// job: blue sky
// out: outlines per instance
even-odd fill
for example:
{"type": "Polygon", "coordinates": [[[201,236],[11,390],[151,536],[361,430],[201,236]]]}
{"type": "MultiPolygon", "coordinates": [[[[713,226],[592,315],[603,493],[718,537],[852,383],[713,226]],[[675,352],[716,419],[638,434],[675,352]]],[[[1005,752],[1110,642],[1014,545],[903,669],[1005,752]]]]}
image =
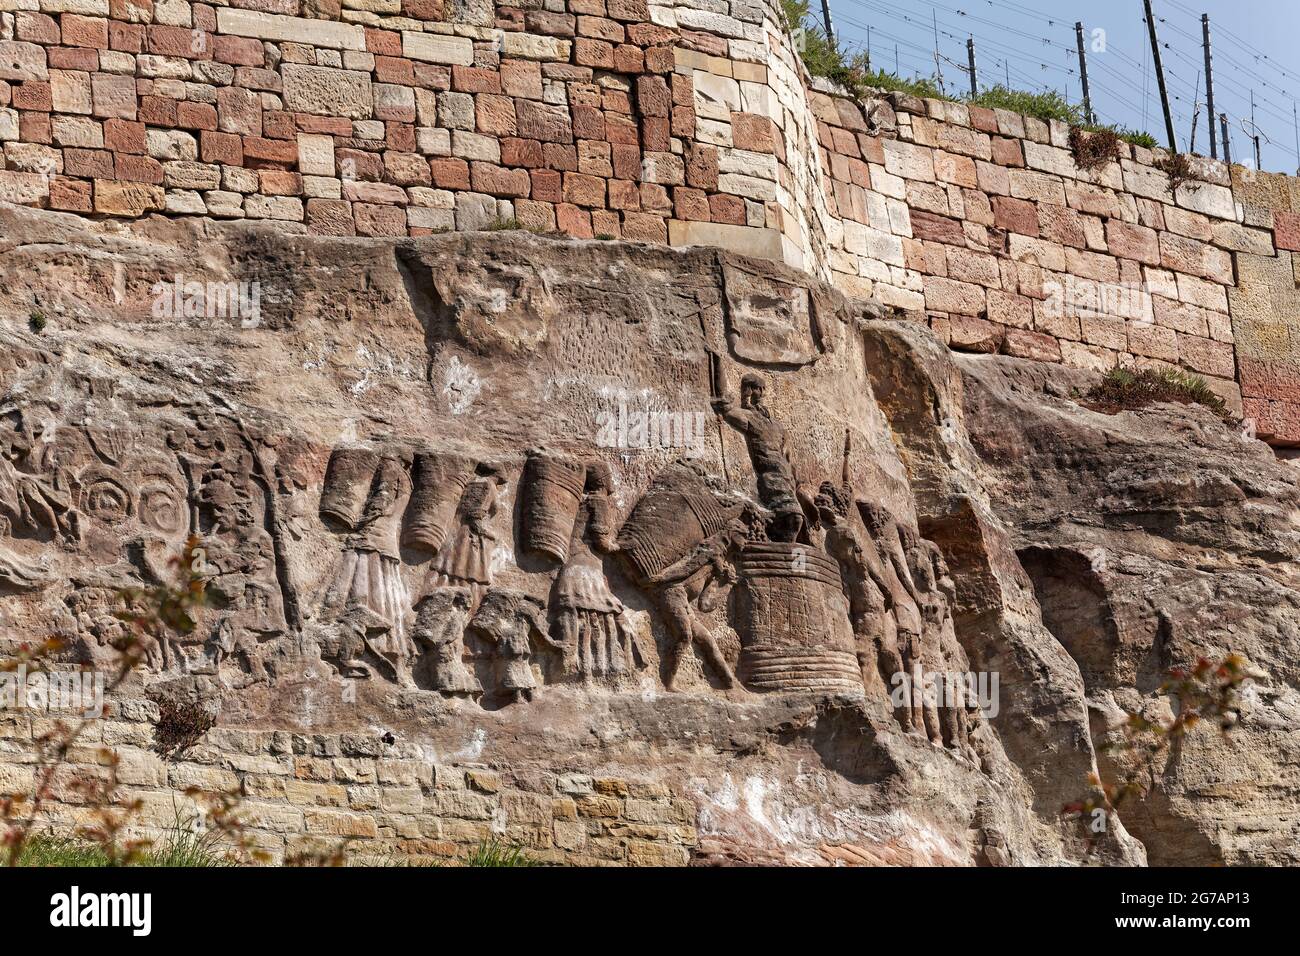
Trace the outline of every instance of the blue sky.
{"type": "MultiPolygon", "coordinates": [[[[869,26],[873,64],[893,71],[896,57],[901,74],[934,76],[935,16],[938,21],[940,64],[948,91],[968,90],[966,39],[974,35],[980,86],[1005,83],[1009,73],[1012,88],[1055,89],[1076,102],[1082,98],[1073,24],[1083,20],[1093,109],[1101,121],[1148,131],[1164,146],[1166,136],[1141,0],[830,0],[832,16],[843,47],[856,51],[867,47],[869,26]]],[[[1252,89],[1255,96],[1255,122],[1263,137],[1261,148],[1263,169],[1296,173],[1300,166],[1293,109],[1300,96],[1300,2],[1294,0],[1152,0],[1179,148],[1188,149],[1195,103],[1201,102],[1195,151],[1209,155],[1200,15],[1210,15],[1214,55],[1215,113],[1228,113],[1234,161],[1253,160],[1253,145],[1249,137],[1252,89]]],[[[820,16],[820,0],[812,0],[813,12],[820,16]]]]}

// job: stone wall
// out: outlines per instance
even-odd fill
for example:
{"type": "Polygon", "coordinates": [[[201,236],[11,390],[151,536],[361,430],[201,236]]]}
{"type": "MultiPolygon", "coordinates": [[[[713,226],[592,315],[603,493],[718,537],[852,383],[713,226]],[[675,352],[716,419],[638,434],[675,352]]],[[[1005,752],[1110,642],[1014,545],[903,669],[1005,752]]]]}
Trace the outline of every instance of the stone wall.
{"type": "MultiPolygon", "coordinates": [[[[211,811],[207,798],[221,793],[238,799],[239,836],[248,850],[276,862],[330,859],[343,844],[347,854],[364,862],[451,859],[494,839],[519,848],[539,863],[573,865],[685,865],[697,843],[695,804],[656,781],[528,770],[502,772],[483,763],[433,762],[417,744],[388,742],[378,733],[312,733],[224,728],[208,731],[200,743],[167,760],[154,749],[158,707],[153,701],[130,694],[111,700],[107,718],[91,722],[56,773],[42,823],[58,832],[93,825],[96,818],[85,787],[88,780],[106,780],[108,761],[115,761],[118,806],[139,802],[137,810],[123,814],[127,838],[159,841],[211,811]]],[[[32,793],[39,773],[33,741],[53,731],[57,718],[0,712],[0,793],[32,793]]]]}
{"type": "Polygon", "coordinates": [[[1291,333],[1296,292],[1292,247],[1300,244],[1295,180],[1197,159],[1177,189],[1160,167],[1164,154],[1122,144],[1122,158],[1090,171],[1077,167],[1066,127],[1008,113],[895,95],[858,102],[806,76],[771,0],[521,0],[518,5],[422,0],[237,0],[233,6],[166,0],[0,0],[0,200],[90,215],[136,217],[152,213],[279,220],[288,229],[343,236],[402,236],[512,224],[580,236],[719,246],[784,261],[834,282],[848,293],[916,310],[954,348],[1025,356],[1083,367],[1174,366],[1202,375],[1271,442],[1300,444],[1300,375],[1291,333]]]}

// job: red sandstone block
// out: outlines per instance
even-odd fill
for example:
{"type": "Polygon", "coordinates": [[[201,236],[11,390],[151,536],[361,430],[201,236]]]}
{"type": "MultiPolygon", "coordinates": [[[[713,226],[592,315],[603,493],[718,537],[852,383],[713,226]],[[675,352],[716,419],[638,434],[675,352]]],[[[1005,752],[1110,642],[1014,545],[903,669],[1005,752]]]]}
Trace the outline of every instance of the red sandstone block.
{"type": "MultiPolygon", "coordinates": [[[[736,148],[769,154],[775,152],[775,142],[772,123],[769,118],[754,114],[734,112],[731,114],[733,143],[736,148]]],[[[852,135],[845,132],[844,148],[838,150],[842,154],[854,157],[858,155],[856,140],[852,135]]]]}
{"type": "Polygon", "coordinates": [[[1291,251],[1300,251],[1300,213],[1278,210],[1274,210],[1274,227],[1275,243],[1278,248],[1291,251]]]}
{"type": "Polygon", "coordinates": [[[603,208],[605,204],[605,179],[580,173],[569,172],[564,174],[564,199],[566,203],[593,208],[603,208]]]}
{"type": "Polygon", "coordinates": [[[353,236],[357,233],[350,203],[340,200],[313,198],[307,201],[306,206],[307,223],[309,232],[320,235],[343,236],[353,236]]]}
{"type": "Polygon", "coordinates": [[[452,89],[459,92],[480,93],[501,93],[500,76],[496,71],[465,66],[452,66],[452,89]]]}
{"type": "Polygon", "coordinates": [[[144,122],[136,122],[114,118],[103,121],[105,147],[113,152],[135,154],[144,154],[146,150],[146,127],[144,122]]]}
{"type": "Polygon", "coordinates": [[[709,221],[711,215],[706,193],[702,190],[679,186],[674,188],[673,193],[675,218],[690,221],[709,221]]]}
{"type": "Polygon", "coordinates": [[[471,181],[474,191],[505,198],[528,198],[531,190],[531,181],[528,171],[523,169],[509,169],[489,163],[477,161],[471,164],[471,181]]]}
{"type": "Polygon", "coordinates": [[[434,184],[440,188],[454,190],[470,190],[470,173],[468,163],[463,159],[447,157],[437,157],[430,160],[430,168],[434,184]]]}
{"type": "Polygon", "coordinates": [[[543,89],[540,66],[537,62],[522,60],[502,60],[500,67],[502,91],[509,95],[531,99],[542,99],[543,89]]]}
{"type": "Polygon", "coordinates": [[[10,102],[11,90],[9,83],[6,81],[0,81],[0,107],[8,106],[10,102]]]}
{"type": "Polygon", "coordinates": [[[114,154],[105,150],[70,148],[63,150],[64,164],[64,172],[68,177],[114,179],[114,154]]]}
{"type": "Polygon", "coordinates": [[[608,206],[613,209],[636,211],[640,209],[640,194],[637,183],[627,180],[615,179],[608,182],[608,206]]]}
{"type": "Polygon", "coordinates": [[[419,154],[401,152],[390,150],[384,154],[383,160],[387,180],[400,186],[429,186],[432,182],[430,169],[427,159],[419,154]]]}
{"type": "Polygon", "coordinates": [[[626,29],[628,40],[633,43],[643,47],[675,44],[678,34],[676,30],[649,22],[635,22],[627,24],[626,29]]]}
{"type": "Polygon", "coordinates": [[[445,91],[450,89],[450,70],[448,66],[424,63],[414,63],[415,85],[424,88],[439,91],[445,91]]]}
{"type": "Polygon", "coordinates": [[[858,144],[863,158],[866,162],[878,165],[884,165],[885,160],[882,142],[879,138],[860,133],[858,137],[858,144]]]}
{"type": "Polygon", "coordinates": [[[641,206],[643,211],[658,214],[670,214],[672,209],[672,203],[666,188],[662,185],[650,183],[640,183],[641,206]]]}
{"type": "Polygon", "coordinates": [[[584,37],[599,39],[621,44],[625,38],[625,30],[622,24],[602,17],[580,16],[577,19],[577,34],[584,37]]]}
{"type": "Polygon", "coordinates": [[[602,90],[600,105],[606,111],[630,116],[633,112],[631,97],[627,92],[611,88],[602,90]]]}
{"type": "Polygon", "coordinates": [[[268,195],[289,196],[297,196],[302,194],[302,178],[299,173],[281,170],[263,170],[258,173],[261,193],[268,195]]]}
{"type": "Polygon", "coordinates": [[[630,116],[616,113],[612,114],[607,112],[605,118],[605,141],[615,144],[637,145],[639,141],[638,127],[635,119],[630,116]]]}
{"type": "Polygon", "coordinates": [[[12,106],[16,109],[48,112],[52,110],[52,96],[51,87],[48,82],[26,81],[12,88],[12,106]]]}
{"type": "Polygon", "coordinates": [[[746,225],[746,209],[744,201],[741,197],[727,194],[713,194],[708,197],[711,219],[715,222],[739,225],[746,225]]]}
{"type": "Polygon", "coordinates": [[[296,139],[298,130],[293,114],[282,111],[269,110],[262,113],[263,134],[266,138],[275,139],[296,139]]]}
{"type": "Polygon", "coordinates": [[[407,217],[404,209],[396,206],[355,203],[353,210],[358,235],[378,237],[395,237],[407,235],[407,217]]]}
{"type": "Polygon", "coordinates": [[[202,131],[200,139],[200,154],[203,161],[209,163],[219,163],[235,166],[243,166],[243,150],[241,137],[237,135],[210,131],[202,131]]]}
{"type": "Polygon", "coordinates": [[[384,167],[381,158],[374,153],[343,147],[337,147],[335,152],[337,164],[341,178],[345,180],[379,182],[384,177],[384,167]]]}
{"type": "Polygon", "coordinates": [[[717,147],[697,144],[687,150],[685,157],[685,178],[688,186],[706,190],[714,190],[718,189],[719,157],[717,147]]]}
{"type": "Polygon", "coordinates": [[[108,48],[109,36],[107,19],[64,13],[61,17],[61,26],[62,43],[67,46],[86,47],[98,50],[108,48]]]}
{"type": "Polygon", "coordinates": [[[991,141],[992,147],[992,161],[995,165],[1013,167],[1024,167],[1024,161],[1020,141],[994,136],[991,141]]]}
{"type": "Polygon", "coordinates": [[[672,111],[671,120],[671,129],[672,135],[686,139],[694,139],[696,131],[696,114],[693,108],[686,106],[675,106],[672,111]]]}
{"type": "Polygon", "coordinates": [[[215,107],[210,104],[190,102],[178,102],[176,110],[176,125],[184,129],[217,130],[217,112],[215,107]]]}
{"type": "Polygon", "coordinates": [[[637,102],[641,115],[645,117],[668,117],[672,104],[672,96],[667,83],[662,76],[644,75],[637,78],[636,84],[637,102]]]}
{"type": "Polygon", "coordinates": [[[112,20],[128,22],[146,22],[152,20],[154,7],[153,0],[109,0],[109,15],[112,20]]]}
{"type": "Polygon", "coordinates": [[[993,110],[976,106],[968,106],[972,128],[987,133],[998,133],[998,127],[996,115],[993,110]]]}
{"type": "Polygon", "coordinates": [[[513,137],[502,138],[500,145],[502,166],[514,167],[539,168],[544,165],[544,160],[542,144],[538,141],[513,137]]]}
{"type": "MultiPolygon", "coordinates": [[[[912,230],[914,238],[964,247],[966,243],[966,239],[961,222],[922,210],[913,208],[911,212],[912,230]]],[[[841,208],[841,216],[845,212],[841,208]]]]}
{"type": "Polygon", "coordinates": [[[416,19],[438,21],[445,20],[445,0],[402,0],[402,10],[408,16],[416,19]]]}
{"type": "Polygon", "coordinates": [[[543,143],[543,152],[545,164],[549,169],[561,171],[574,171],[578,169],[577,149],[574,145],[551,143],[543,143]]]}
{"type": "Polygon", "coordinates": [[[614,144],[611,148],[611,159],[614,176],[621,179],[636,180],[640,178],[642,166],[642,155],[641,150],[637,145],[614,144]]]}
{"type": "Polygon", "coordinates": [[[655,152],[668,152],[671,148],[671,135],[670,120],[662,117],[646,117],[641,123],[641,137],[642,145],[646,151],[655,152]]]}
{"type": "Polygon", "coordinates": [[[151,25],[146,30],[147,46],[150,54],[196,60],[211,60],[213,56],[213,46],[212,37],[207,33],[182,27],[163,25],[151,25]]]}
{"type": "Polygon", "coordinates": [[[243,141],[245,164],[252,168],[260,169],[269,166],[284,165],[291,166],[297,163],[298,155],[296,142],[252,136],[244,136],[243,141]]]}
{"type": "Polygon", "coordinates": [[[52,142],[50,114],[45,112],[21,112],[20,117],[19,135],[22,142],[48,145],[52,142]]]}
{"type": "Polygon", "coordinates": [[[56,177],[50,182],[49,199],[49,208],[59,210],[82,213],[89,213],[93,211],[92,192],[92,184],[86,181],[61,177],[56,177]]]}
{"type": "Polygon", "coordinates": [[[621,231],[620,217],[618,212],[607,210],[594,210],[592,214],[592,227],[594,236],[603,239],[620,239],[621,231]]]}
{"type": "Polygon", "coordinates": [[[19,41],[35,43],[45,46],[55,46],[61,42],[59,24],[51,17],[42,13],[22,11],[15,14],[15,36],[19,41]]]}
{"type": "Polygon", "coordinates": [[[595,40],[587,38],[579,38],[574,41],[574,62],[580,65],[594,68],[611,70],[615,69],[614,49],[613,45],[605,41],[595,40]]]}
{"type": "Polygon", "coordinates": [[[402,41],[400,33],[366,26],[365,33],[366,48],[371,53],[388,57],[402,57],[402,41]]]}
{"type": "Polygon", "coordinates": [[[265,51],[262,41],[252,38],[223,35],[213,37],[212,44],[213,59],[230,65],[259,67],[265,64],[265,51]]]}
{"type": "Polygon", "coordinates": [[[567,203],[561,203],[556,208],[557,227],[561,231],[575,238],[588,239],[594,238],[590,214],[586,211],[567,203]]]}
{"type": "Polygon", "coordinates": [[[671,73],[675,66],[675,56],[672,46],[656,46],[646,50],[644,56],[644,69],[653,73],[671,73]]]}
{"type": "Polygon", "coordinates": [[[164,178],[162,166],[158,161],[146,156],[114,154],[115,178],[119,180],[152,184],[161,184],[164,178]]]}
{"type": "Polygon", "coordinates": [[[641,74],[645,69],[645,56],[642,48],[629,44],[622,44],[614,48],[614,71],[621,73],[641,74]]]}
{"type": "Polygon", "coordinates": [[[78,71],[89,73],[98,71],[99,55],[97,49],[77,47],[52,47],[47,49],[48,67],[52,69],[78,71]]]}
{"type": "Polygon", "coordinates": [[[387,148],[405,152],[415,152],[417,148],[417,140],[414,124],[388,121],[385,124],[385,144],[387,148]]]}
{"type": "Polygon", "coordinates": [[[533,169],[530,174],[532,199],[555,203],[561,202],[563,197],[562,186],[562,174],[556,170],[546,169],[533,169]]]}
{"type": "Polygon", "coordinates": [[[113,19],[109,24],[109,45],[111,50],[136,54],[143,52],[145,41],[145,27],[141,24],[122,23],[113,19]]]}
{"type": "Polygon", "coordinates": [[[476,128],[478,132],[491,136],[513,136],[518,130],[514,102],[511,97],[484,93],[475,97],[476,128]]]}
{"type": "Polygon", "coordinates": [[[623,215],[622,238],[629,241],[664,243],[668,242],[667,225],[665,219],[645,212],[627,212],[623,215]]]}
{"type": "Polygon", "coordinates": [[[727,57],[728,48],[726,39],[711,33],[682,29],[680,33],[681,44],[689,49],[719,57],[727,57]]]}
{"type": "Polygon", "coordinates": [[[177,101],[169,98],[148,95],[140,98],[139,111],[139,120],[153,126],[173,127],[177,125],[177,101]]]}
{"type": "MultiPolygon", "coordinates": [[[[215,32],[217,28],[216,9],[212,5],[195,3],[191,7],[192,17],[192,28],[211,33],[215,32]]],[[[291,14],[296,13],[298,9],[298,4],[292,0],[286,0],[285,6],[288,7],[283,12],[291,14]]]]}
{"type": "Polygon", "coordinates": [[[605,126],[604,115],[602,111],[594,107],[582,105],[574,105],[571,110],[574,136],[579,139],[603,140],[605,136],[605,126]]]}
{"type": "Polygon", "coordinates": [[[994,213],[995,225],[1010,232],[1038,238],[1040,231],[1037,210],[1032,202],[1004,196],[993,196],[992,201],[994,213]]]}
{"type": "Polygon", "coordinates": [[[401,57],[383,56],[375,56],[375,75],[377,82],[409,86],[415,86],[415,74],[413,61],[401,57]]]}
{"type": "Polygon", "coordinates": [[[350,120],[340,117],[329,117],[310,114],[294,113],[295,126],[300,132],[323,134],[346,137],[350,137],[352,132],[352,125],[350,120]]]}

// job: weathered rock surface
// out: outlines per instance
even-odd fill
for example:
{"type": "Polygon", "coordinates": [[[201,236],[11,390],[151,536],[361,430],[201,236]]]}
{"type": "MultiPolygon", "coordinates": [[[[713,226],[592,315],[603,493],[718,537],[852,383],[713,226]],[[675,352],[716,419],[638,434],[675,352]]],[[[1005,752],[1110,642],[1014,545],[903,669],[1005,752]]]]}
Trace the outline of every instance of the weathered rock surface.
{"type": "MultiPolygon", "coordinates": [[[[1295,678],[1287,624],[1295,620],[1296,478],[1268,449],[1185,407],[1105,417],[1071,400],[1079,373],[1000,357],[955,357],[920,325],[872,316],[796,271],[711,250],[546,240],[519,233],[458,234],[395,242],[282,235],[264,226],[152,220],[113,226],[0,205],[0,577],[1,649],[56,631],[83,663],[106,659],[118,589],[159,581],[189,533],[203,539],[215,598],[191,640],[160,648],[123,691],[127,724],[102,734],[137,770],[127,782],[159,816],[138,821],[145,833],[171,821],[169,798],[192,781],[235,789],[254,806],[256,838],[277,857],[308,839],[354,836],[374,852],[445,856],[495,832],[556,863],[1051,864],[1083,862],[1285,862],[1294,851],[1295,678]],[[887,699],[848,562],[835,575],[833,511],[825,484],[848,488],[848,525],[873,553],[884,532],[863,527],[853,503],[887,509],[912,561],[929,538],[946,565],[918,587],[955,639],[925,666],[1000,675],[999,708],[957,732],[908,733],[887,699]],[[1060,811],[1097,767],[1091,740],[1122,707],[1148,706],[1161,669],[1195,654],[1240,650],[1267,672],[1228,742],[1198,737],[1158,773],[1158,796],[1126,816],[1092,856],[1060,811]],[[217,729],[191,752],[163,765],[149,752],[150,696],[196,701],[218,714],[217,729]],[[756,372],[766,380],[765,405],[709,405],[756,372]],[[819,490],[825,523],[795,531],[805,489],[819,490]],[[670,566],[694,546],[704,556],[675,592],[670,566]],[[186,316],[188,282],[258,283],[214,289],[186,316]],[[631,421],[653,413],[664,430],[653,441],[631,421]],[[771,420],[782,439],[753,451],[771,420]],[[787,467],[800,494],[782,497],[787,467]],[[691,637],[674,630],[683,605],[691,637]]],[[[0,721],[0,783],[22,780],[32,721],[0,721]]]]}

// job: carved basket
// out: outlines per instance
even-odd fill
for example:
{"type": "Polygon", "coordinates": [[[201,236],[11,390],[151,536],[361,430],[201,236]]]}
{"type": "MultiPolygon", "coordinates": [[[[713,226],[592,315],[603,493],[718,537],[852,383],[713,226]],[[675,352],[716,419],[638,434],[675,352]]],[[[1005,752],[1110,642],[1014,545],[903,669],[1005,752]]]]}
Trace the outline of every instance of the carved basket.
{"type": "Polygon", "coordinates": [[[585,486],[586,470],[584,465],[571,459],[530,449],[525,470],[523,496],[523,546],[527,551],[549,555],[562,562],[567,560],[577,514],[585,486]]]}
{"type": "Polygon", "coordinates": [[[740,558],[740,581],[737,626],[742,642],[738,676],[751,689],[761,691],[814,691],[864,693],[849,614],[848,601],[842,587],[839,568],[830,557],[806,545],[780,542],[749,542],[740,558]]]}

